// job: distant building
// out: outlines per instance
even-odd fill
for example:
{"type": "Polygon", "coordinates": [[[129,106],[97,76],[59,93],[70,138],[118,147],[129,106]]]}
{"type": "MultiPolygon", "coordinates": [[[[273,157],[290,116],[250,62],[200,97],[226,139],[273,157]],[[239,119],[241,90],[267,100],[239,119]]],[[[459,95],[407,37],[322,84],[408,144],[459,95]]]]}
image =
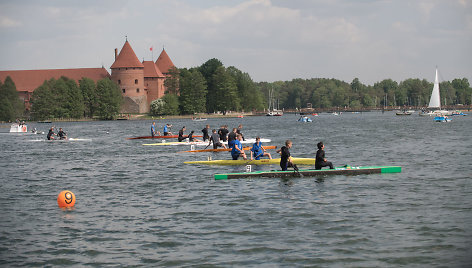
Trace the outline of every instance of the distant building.
{"type": "Polygon", "coordinates": [[[14,83],[21,99],[25,103],[25,108],[28,112],[31,107],[30,101],[34,90],[43,84],[44,82],[53,78],[56,80],[63,76],[75,80],[78,84],[78,81],[85,77],[94,80],[96,82],[104,78],[110,77],[110,75],[106,69],[102,67],[103,68],[89,68],[67,69],[54,69],[32,70],[22,70],[4,71],[0,71],[0,79],[3,84],[7,76],[10,76],[14,83]]]}
{"type": "Polygon", "coordinates": [[[124,99],[124,103],[122,107],[122,112],[129,113],[148,113],[150,108],[150,103],[154,100],[162,97],[166,90],[164,82],[171,68],[175,67],[171,60],[163,48],[162,52],[154,64],[153,60],[140,62],[137,57],[127,39],[119,54],[117,49],[115,49],[115,61],[111,67],[111,79],[118,84],[122,92],[124,99]]]}
{"type": "Polygon", "coordinates": [[[100,68],[55,69],[0,71],[0,79],[3,84],[7,76],[10,76],[15,84],[20,97],[24,103],[26,110],[30,110],[31,106],[30,101],[34,90],[51,78],[58,79],[62,76],[75,80],[77,82],[83,78],[89,78],[96,82],[107,77],[118,84],[124,98],[124,103],[120,112],[127,113],[149,113],[150,103],[154,100],[162,97],[166,90],[164,82],[169,73],[169,69],[175,67],[164,48],[156,61],[146,61],[140,62],[127,40],[118,55],[118,49],[115,49],[115,60],[111,67],[111,76],[104,67],[100,68]]]}

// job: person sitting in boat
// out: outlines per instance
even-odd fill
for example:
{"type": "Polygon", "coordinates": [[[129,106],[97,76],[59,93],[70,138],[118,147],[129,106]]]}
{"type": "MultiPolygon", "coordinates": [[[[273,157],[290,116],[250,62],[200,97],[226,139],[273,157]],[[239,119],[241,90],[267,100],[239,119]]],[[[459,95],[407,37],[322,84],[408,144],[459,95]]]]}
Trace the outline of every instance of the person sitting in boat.
{"type": "Polygon", "coordinates": [[[172,126],[171,124],[168,124],[164,125],[164,127],[163,132],[164,136],[172,135],[173,134],[169,131],[172,126]]]}
{"type": "Polygon", "coordinates": [[[54,135],[55,135],[54,131],[54,127],[51,127],[49,130],[48,134],[47,135],[47,139],[50,140],[54,140],[54,135]]]}
{"type": "Polygon", "coordinates": [[[57,133],[57,137],[58,136],[60,140],[65,140],[67,139],[67,135],[63,130],[62,128],[59,128],[59,132],[57,133]]]}
{"type": "Polygon", "coordinates": [[[179,129],[178,140],[180,142],[184,141],[184,140],[188,137],[184,136],[184,131],[186,130],[185,125],[180,131],[179,129]]]}
{"type": "Polygon", "coordinates": [[[153,139],[156,134],[159,136],[160,136],[160,132],[158,131],[156,131],[156,125],[154,121],[151,126],[151,135],[153,139]]]}
{"type": "Polygon", "coordinates": [[[280,154],[281,154],[280,166],[282,170],[283,171],[287,171],[287,168],[290,167],[294,167],[294,165],[292,163],[290,152],[289,150],[292,146],[292,141],[290,140],[286,140],[285,145],[286,146],[282,146],[279,150],[275,151],[280,154]]]}
{"type": "Polygon", "coordinates": [[[223,147],[225,149],[227,148],[225,144],[223,144],[220,140],[220,136],[217,132],[216,129],[213,129],[210,137],[208,147],[213,141],[213,149],[217,149],[219,147],[223,147]]]}
{"type": "Polygon", "coordinates": [[[238,129],[237,127],[237,132],[235,133],[240,134],[242,135],[242,140],[245,141],[245,138],[242,132],[241,131],[243,127],[242,124],[239,124],[238,129]]]}
{"type": "Polygon", "coordinates": [[[209,138],[209,134],[208,132],[210,128],[210,125],[209,127],[208,123],[204,129],[202,129],[203,137],[203,141],[209,140],[210,136],[209,138]]]}
{"type": "Polygon", "coordinates": [[[256,141],[253,145],[251,149],[251,160],[253,160],[253,155],[256,160],[260,160],[260,157],[268,156],[270,160],[271,158],[272,160],[271,154],[266,152],[266,150],[262,145],[260,141],[260,137],[256,137],[256,141]]]}
{"type": "Polygon", "coordinates": [[[194,133],[193,129],[188,136],[189,142],[199,142],[202,141],[198,139],[193,137],[194,133]]]}
{"type": "Polygon", "coordinates": [[[231,152],[232,158],[233,160],[237,160],[239,157],[243,157],[244,160],[247,160],[247,157],[243,149],[242,142],[241,144],[242,139],[242,135],[238,134],[236,140],[234,140],[233,145],[231,152]]]}
{"type": "Polygon", "coordinates": [[[315,167],[316,170],[321,170],[323,166],[324,167],[328,166],[331,168],[329,169],[334,169],[333,164],[325,159],[324,145],[322,141],[317,144],[318,150],[316,154],[315,167]]]}
{"type": "Polygon", "coordinates": [[[228,148],[232,148],[234,144],[234,142],[237,138],[237,129],[235,128],[233,128],[232,132],[228,134],[228,148]]]}

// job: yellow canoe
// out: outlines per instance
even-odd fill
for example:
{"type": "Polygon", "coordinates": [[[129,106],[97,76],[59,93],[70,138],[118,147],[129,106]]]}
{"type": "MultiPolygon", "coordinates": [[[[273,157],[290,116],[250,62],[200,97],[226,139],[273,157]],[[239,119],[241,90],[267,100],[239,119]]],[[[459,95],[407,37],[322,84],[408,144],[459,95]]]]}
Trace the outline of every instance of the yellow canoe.
{"type": "MultiPolygon", "coordinates": [[[[183,162],[186,164],[190,164],[213,165],[261,165],[265,164],[274,165],[279,165],[280,163],[280,158],[275,158],[277,159],[271,159],[249,160],[251,159],[246,160],[242,159],[234,160],[229,159],[227,160],[218,160],[198,161],[193,161],[183,162]]],[[[292,162],[295,164],[302,165],[314,165],[315,163],[315,158],[292,158],[292,162]]]]}

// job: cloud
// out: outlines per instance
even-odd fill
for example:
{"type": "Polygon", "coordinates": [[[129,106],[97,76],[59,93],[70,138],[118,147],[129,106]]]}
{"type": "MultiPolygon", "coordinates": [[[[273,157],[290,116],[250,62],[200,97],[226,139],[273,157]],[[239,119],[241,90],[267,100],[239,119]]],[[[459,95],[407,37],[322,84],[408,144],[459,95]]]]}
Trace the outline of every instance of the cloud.
{"type": "Polygon", "coordinates": [[[17,27],[21,26],[21,23],[5,16],[0,16],[0,28],[8,28],[17,27]]]}

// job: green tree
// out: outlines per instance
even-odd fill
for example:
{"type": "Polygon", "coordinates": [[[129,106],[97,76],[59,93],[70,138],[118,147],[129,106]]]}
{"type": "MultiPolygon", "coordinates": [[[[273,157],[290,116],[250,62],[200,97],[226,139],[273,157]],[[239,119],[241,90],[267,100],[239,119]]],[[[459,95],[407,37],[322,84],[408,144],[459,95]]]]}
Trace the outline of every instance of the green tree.
{"type": "Polygon", "coordinates": [[[87,117],[92,118],[94,114],[97,107],[97,100],[96,87],[95,83],[92,79],[88,78],[82,78],[79,82],[80,91],[81,91],[83,99],[84,107],[84,117],[87,117]]]}
{"type": "Polygon", "coordinates": [[[231,66],[227,68],[227,72],[234,78],[238,91],[238,95],[241,101],[241,108],[246,111],[256,110],[258,109],[262,110],[264,106],[263,105],[263,100],[262,94],[260,90],[253,81],[248,73],[244,73],[235,67],[231,66]]]}
{"type": "Polygon", "coordinates": [[[75,80],[69,79],[65,77],[60,78],[65,81],[67,90],[67,100],[65,104],[64,105],[66,110],[67,108],[69,115],[70,118],[81,118],[83,117],[85,108],[84,101],[82,93],[75,80]]]}
{"type": "Polygon", "coordinates": [[[179,105],[178,96],[175,94],[165,94],[162,98],[164,102],[164,107],[163,107],[165,116],[166,115],[178,115],[179,113],[179,105]]]}
{"type": "Polygon", "coordinates": [[[212,78],[212,84],[213,88],[210,90],[213,95],[213,99],[212,100],[216,103],[213,103],[214,110],[212,110],[209,112],[222,111],[224,115],[229,110],[238,111],[240,108],[240,101],[237,90],[237,87],[233,77],[229,74],[223,66],[219,66],[216,70],[212,78]]]}
{"type": "Polygon", "coordinates": [[[208,89],[206,106],[207,112],[213,112],[218,110],[217,105],[220,100],[216,97],[217,91],[216,93],[216,88],[213,84],[213,76],[216,71],[219,67],[223,67],[223,64],[218,59],[214,58],[212,58],[200,66],[198,69],[200,72],[204,77],[207,83],[207,89],[208,89]]]}
{"type": "Polygon", "coordinates": [[[109,120],[113,119],[119,112],[123,99],[120,90],[117,85],[108,78],[97,81],[97,91],[96,89],[97,97],[97,112],[98,116],[102,119],[109,120]]]}
{"type": "Polygon", "coordinates": [[[24,108],[24,104],[20,99],[14,83],[10,76],[7,76],[3,84],[2,84],[0,80],[0,121],[13,121],[22,115],[24,108]]]}
{"type": "Polygon", "coordinates": [[[207,88],[206,81],[202,74],[195,68],[190,70],[181,69],[180,76],[180,94],[179,101],[182,114],[192,114],[206,111],[206,100],[207,88]]]}
{"type": "Polygon", "coordinates": [[[166,92],[164,93],[177,94],[179,93],[179,78],[180,80],[179,70],[175,67],[173,67],[169,69],[169,76],[165,79],[164,84],[165,88],[166,86],[166,92]]]}
{"type": "Polygon", "coordinates": [[[52,85],[56,82],[52,78],[51,80],[43,82],[43,84],[34,90],[31,100],[31,114],[34,119],[38,120],[42,120],[52,118],[54,113],[55,108],[57,104],[55,101],[55,97],[52,90],[52,85]]]}

